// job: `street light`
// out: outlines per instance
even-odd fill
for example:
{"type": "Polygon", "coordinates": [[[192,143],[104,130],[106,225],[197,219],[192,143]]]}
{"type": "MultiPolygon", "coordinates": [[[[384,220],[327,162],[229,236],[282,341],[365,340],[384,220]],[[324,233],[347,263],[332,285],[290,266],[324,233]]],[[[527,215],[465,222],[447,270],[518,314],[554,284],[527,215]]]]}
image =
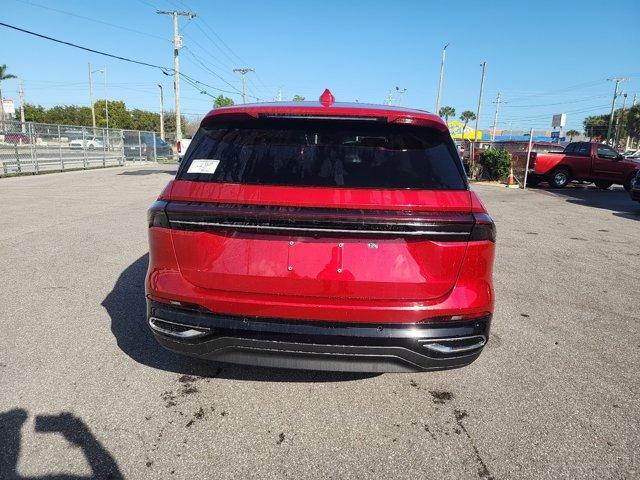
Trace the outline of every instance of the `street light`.
{"type": "Polygon", "coordinates": [[[105,107],[106,125],[107,131],[109,128],[109,115],[108,110],[107,89],[107,72],[106,67],[105,65],[104,69],[95,70],[90,73],[102,73],[104,76],[104,81],[105,103],[105,107]]]}
{"type": "Polygon", "coordinates": [[[399,106],[402,106],[403,104],[403,96],[407,89],[405,88],[400,89],[397,85],[395,88],[399,95],[399,106]]]}

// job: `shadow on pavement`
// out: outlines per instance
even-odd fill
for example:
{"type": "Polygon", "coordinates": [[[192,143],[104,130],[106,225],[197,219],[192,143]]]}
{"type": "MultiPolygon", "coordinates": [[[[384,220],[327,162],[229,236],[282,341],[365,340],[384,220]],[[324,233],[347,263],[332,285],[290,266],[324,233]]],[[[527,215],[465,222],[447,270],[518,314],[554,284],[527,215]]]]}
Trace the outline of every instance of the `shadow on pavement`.
{"type": "Polygon", "coordinates": [[[118,175],[137,176],[143,176],[157,174],[164,174],[175,175],[176,170],[163,170],[147,169],[142,170],[132,170],[124,171],[118,175]]]}
{"type": "Polygon", "coordinates": [[[624,218],[640,220],[640,203],[633,201],[630,197],[629,193],[620,188],[616,188],[609,190],[602,190],[594,187],[572,186],[561,189],[554,190],[550,189],[544,191],[558,197],[564,197],[567,202],[588,207],[603,209],[612,211],[614,215],[624,218]]]}
{"type": "Polygon", "coordinates": [[[101,304],[107,311],[111,319],[111,330],[121,350],[134,360],[142,364],[155,368],[182,374],[242,380],[278,382],[316,382],[349,381],[373,377],[380,375],[375,373],[330,372],[316,371],[292,370],[224,364],[183,356],[164,349],[155,340],[146,322],[146,305],[144,287],[144,281],[148,265],[148,254],[145,254],[125,269],[117,280],[113,289],[101,304]]]}
{"type": "Polygon", "coordinates": [[[20,476],[17,471],[18,462],[20,458],[21,440],[21,430],[28,417],[27,411],[23,409],[14,409],[0,414],[0,478],[19,480],[58,480],[67,479],[71,480],[94,479],[124,479],[115,460],[111,455],[94,436],[82,420],[70,413],[64,413],[57,415],[38,415],[35,419],[35,431],[41,433],[56,433],[61,435],[70,443],[81,450],[92,472],[91,476],[82,476],[57,473],[33,477],[20,476]]]}

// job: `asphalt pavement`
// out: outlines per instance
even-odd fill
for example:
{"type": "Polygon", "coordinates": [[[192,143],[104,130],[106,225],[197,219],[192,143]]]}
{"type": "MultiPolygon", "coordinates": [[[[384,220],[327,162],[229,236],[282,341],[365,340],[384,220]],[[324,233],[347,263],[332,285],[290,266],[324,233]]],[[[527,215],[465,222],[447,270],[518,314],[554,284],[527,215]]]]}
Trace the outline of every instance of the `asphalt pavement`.
{"type": "Polygon", "coordinates": [[[498,234],[495,280],[497,303],[490,342],[480,358],[468,368],[434,373],[368,375],[277,370],[210,363],[181,357],[160,349],[146,328],[143,280],[147,265],[146,210],[174,172],[164,166],[128,167],[0,179],[0,418],[0,479],[9,478],[237,478],[436,478],[440,479],[509,478],[640,478],[640,204],[631,201],[625,191],[575,187],[553,192],[542,189],[516,190],[484,185],[474,186],[497,222],[498,234]]]}

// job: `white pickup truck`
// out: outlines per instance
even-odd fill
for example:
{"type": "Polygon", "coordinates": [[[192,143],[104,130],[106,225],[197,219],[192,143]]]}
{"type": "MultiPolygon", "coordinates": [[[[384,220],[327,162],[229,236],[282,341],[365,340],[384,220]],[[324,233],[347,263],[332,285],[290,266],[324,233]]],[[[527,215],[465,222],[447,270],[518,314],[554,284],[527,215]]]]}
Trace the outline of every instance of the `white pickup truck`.
{"type": "Polygon", "coordinates": [[[179,156],[179,160],[180,162],[183,158],[192,140],[192,139],[188,138],[184,138],[177,142],[176,147],[177,152],[179,156]]]}

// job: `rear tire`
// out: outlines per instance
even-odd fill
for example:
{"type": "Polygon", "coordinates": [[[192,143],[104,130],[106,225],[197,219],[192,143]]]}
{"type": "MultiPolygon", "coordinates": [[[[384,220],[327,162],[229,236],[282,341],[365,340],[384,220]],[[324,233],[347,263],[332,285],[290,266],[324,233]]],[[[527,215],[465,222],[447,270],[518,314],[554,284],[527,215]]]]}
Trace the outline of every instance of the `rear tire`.
{"type": "Polygon", "coordinates": [[[548,181],[549,185],[553,188],[564,188],[572,180],[571,175],[568,169],[564,168],[557,168],[551,172],[548,181]]]}
{"type": "Polygon", "coordinates": [[[612,182],[602,181],[594,181],[595,185],[600,189],[606,190],[610,188],[611,187],[613,183],[612,182]]]}

